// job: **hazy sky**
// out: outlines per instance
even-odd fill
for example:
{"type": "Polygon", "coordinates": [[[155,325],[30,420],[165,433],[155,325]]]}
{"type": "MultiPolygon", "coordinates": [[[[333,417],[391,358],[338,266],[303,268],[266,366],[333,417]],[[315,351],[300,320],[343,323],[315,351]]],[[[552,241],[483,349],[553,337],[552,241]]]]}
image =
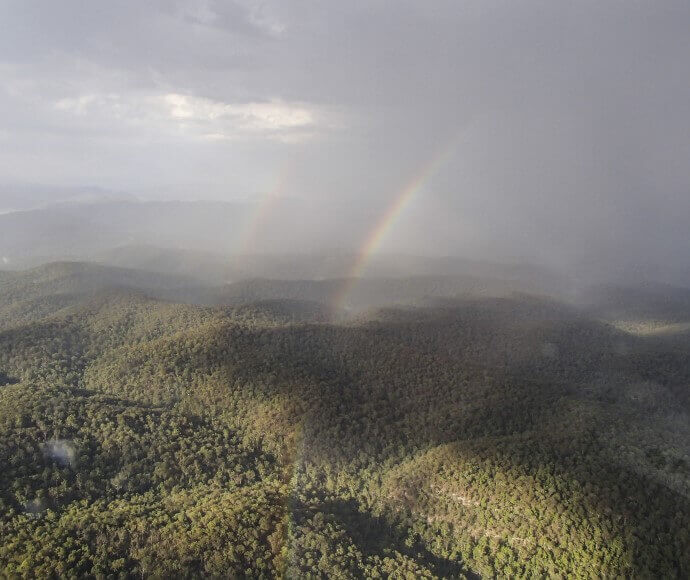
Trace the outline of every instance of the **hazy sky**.
{"type": "Polygon", "coordinates": [[[601,261],[656,263],[686,268],[690,249],[690,1],[453,1],[397,2],[237,1],[62,1],[0,0],[0,184],[70,188],[91,185],[148,197],[247,199],[280,186],[281,194],[358,208],[375,222],[409,181],[443,151],[448,156],[423,183],[386,237],[382,247],[529,257],[551,263],[601,261]]]}

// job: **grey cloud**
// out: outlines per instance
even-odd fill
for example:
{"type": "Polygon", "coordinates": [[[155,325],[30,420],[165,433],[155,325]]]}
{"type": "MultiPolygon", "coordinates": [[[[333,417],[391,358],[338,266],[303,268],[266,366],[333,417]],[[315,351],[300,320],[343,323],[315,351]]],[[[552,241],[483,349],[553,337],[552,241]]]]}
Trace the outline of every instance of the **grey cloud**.
{"type": "Polygon", "coordinates": [[[245,198],[270,189],[287,162],[295,165],[285,193],[351,210],[351,222],[374,224],[405,182],[452,136],[461,135],[454,153],[424,187],[384,240],[381,249],[528,259],[568,268],[638,267],[687,271],[690,240],[685,223],[690,211],[690,5],[686,2],[478,2],[224,2],[200,1],[118,3],[9,1],[0,2],[0,69],[5,80],[0,91],[0,183],[39,182],[47,186],[80,186],[86,183],[137,193],[168,191],[171,197],[245,198]],[[161,105],[174,94],[196,109],[185,119],[161,105]]]}

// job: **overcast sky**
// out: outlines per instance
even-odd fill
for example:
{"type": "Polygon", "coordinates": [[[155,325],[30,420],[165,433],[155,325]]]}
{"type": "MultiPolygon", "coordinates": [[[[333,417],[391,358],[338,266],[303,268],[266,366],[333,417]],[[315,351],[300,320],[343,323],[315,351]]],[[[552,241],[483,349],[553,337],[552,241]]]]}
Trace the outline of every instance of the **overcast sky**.
{"type": "Polygon", "coordinates": [[[447,156],[412,199],[386,237],[383,248],[532,258],[550,263],[601,261],[656,263],[679,269],[687,267],[690,243],[690,1],[505,1],[346,2],[288,1],[62,1],[0,0],[0,186],[6,191],[22,185],[63,188],[92,186],[146,197],[248,199],[279,187],[281,194],[363,209],[375,218],[434,156],[445,150],[447,156]]]}

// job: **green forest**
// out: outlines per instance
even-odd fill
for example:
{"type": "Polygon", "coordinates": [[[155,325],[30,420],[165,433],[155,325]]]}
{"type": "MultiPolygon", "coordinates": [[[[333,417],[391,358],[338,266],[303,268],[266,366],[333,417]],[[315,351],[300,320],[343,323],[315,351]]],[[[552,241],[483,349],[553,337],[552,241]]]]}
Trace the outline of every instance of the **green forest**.
{"type": "Polygon", "coordinates": [[[11,578],[94,577],[417,578],[570,577],[686,578],[690,576],[690,360],[689,308],[683,300],[640,303],[631,293],[631,307],[618,295],[614,320],[610,293],[588,308],[528,294],[471,294],[442,281],[446,298],[429,300],[429,279],[414,304],[368,310],[349,317],[330,315],[325,301],[281,297],[265,298],[270,281],[261,281],[262,293],[252,301],[251,284],[243,285],[242,300],[221,299],[239,295],[239,291],[200,291],[187,280],[85,264],[61,264],[0,276],[0,576],[11,578]],[[626,316],[654,321],[655,332],[633,332],[622,323],[626,316]]]}

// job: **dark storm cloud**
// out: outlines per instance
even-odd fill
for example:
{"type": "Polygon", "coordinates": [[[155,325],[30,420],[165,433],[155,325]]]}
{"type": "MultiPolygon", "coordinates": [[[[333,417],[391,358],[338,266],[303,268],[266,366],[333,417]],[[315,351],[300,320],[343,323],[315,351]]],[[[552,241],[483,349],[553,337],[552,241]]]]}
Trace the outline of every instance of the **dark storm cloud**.
{"type": "Polygon", "coordinates": [[[184,197],[244,198],[271,188],[287,163],[295,166],[285,193],[353,209],[353,223],[372,223],[433,154],[456,136],[454,152],[420,190],[385,237],[381,249],[526,259],[590,271],[618,267],[686,271],[690,245],[686,222],[690,211],[690,5],[686,2],[454,2],[59,2],[5,1],[0,4],[0,110],[0,181],[65,186],[91,183],[110,189],[184,197]]]}

